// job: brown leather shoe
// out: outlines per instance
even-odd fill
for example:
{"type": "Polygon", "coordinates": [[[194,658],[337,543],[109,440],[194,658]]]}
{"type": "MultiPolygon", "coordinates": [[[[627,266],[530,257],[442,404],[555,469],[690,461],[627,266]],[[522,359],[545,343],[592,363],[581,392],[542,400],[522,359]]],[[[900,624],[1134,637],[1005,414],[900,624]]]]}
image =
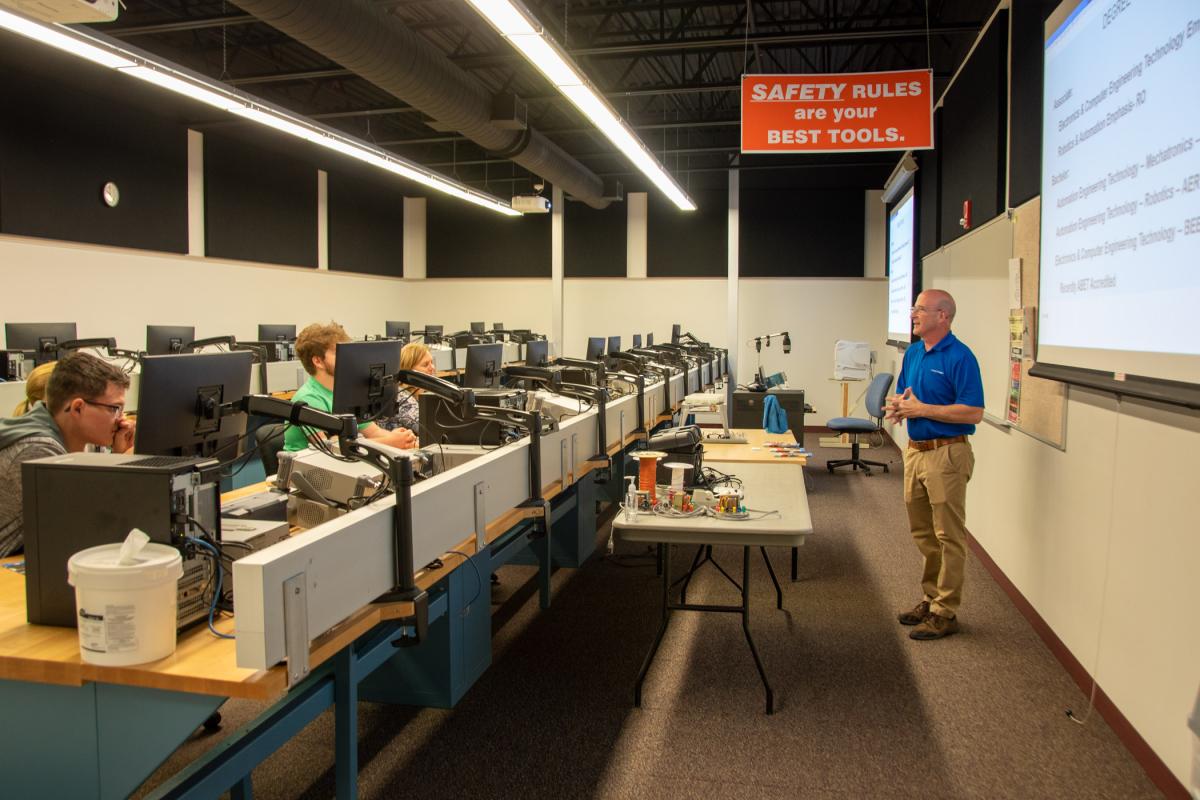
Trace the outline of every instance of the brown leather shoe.
{"type": "Polygon", "coordinates": [[[920,624],[930,612],[930,605],[928,601],[922,600],[912,609],[908,611],[902,612],[898,615],[898,620],[902,625],[913,626],[920,624]]]}
{"type": "Polygon", "coordinates": [[[941,638],[954,634],[960,629],[956,617],[944,617],[931,612],[925,619],[910,632],[909,637],[915,640],[928,640],[941,638]]]}

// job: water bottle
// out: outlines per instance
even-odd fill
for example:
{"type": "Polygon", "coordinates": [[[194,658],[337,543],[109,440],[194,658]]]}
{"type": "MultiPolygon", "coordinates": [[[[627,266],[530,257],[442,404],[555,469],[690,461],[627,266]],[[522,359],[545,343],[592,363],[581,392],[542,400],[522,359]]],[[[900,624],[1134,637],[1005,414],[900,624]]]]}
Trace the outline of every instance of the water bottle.
{"type": "Polygon", "coordinates": [[[631,523],[636,521],[637,513],[637,503],[638,501],[636,483],[636,476],[626,476],[628,483],[624,506],[625,518],[626,522],[631,523]]]}

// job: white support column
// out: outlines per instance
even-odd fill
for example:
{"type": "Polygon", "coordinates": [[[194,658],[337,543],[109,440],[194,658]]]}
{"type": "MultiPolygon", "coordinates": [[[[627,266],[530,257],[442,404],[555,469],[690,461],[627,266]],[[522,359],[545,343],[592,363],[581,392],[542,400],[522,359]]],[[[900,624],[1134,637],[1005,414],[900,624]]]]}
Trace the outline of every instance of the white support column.
{"type": "Polygon", "coordinates": [[[405,197],[403,207],[403,278],[408,279],[426,279],[427,264],[426,259],[427,236],[426,227],[427,201],[423,197],[405,197]]]}
{"type": "Polygon", "coordinates": [[[648,195],[644,192],[633,192],[626,195],[627,213],[627,278],[635,278],[642,279],[647,277],[647,219],[648,195]]]}
{"type": "Polygon", "coordinates": [[[187,208],[188,230],[188,255],[204,257],[206,252],[204,200],[204,176],[203,133],[188,129],[187,134],[187,208]]]}
{"type": "Polygon", "coordinates": [[[726,419],[732,419],[733,395],[734,388],[737,384],[739,343],[739,185],[740,170],[728,170],[728,244],[727,261],[728,265],[727,282],[727,335],[729,379],[726,388],[726,419]]]}
{"type": "Polygon", "coordinates": [[[551,239],[552,257],[552,326],[550,337],[555,355],[563,355],[564,268],[565,264],[564,243],[564,193],[555,184],[552,188],[552,235],[551,239]]]}
{"type": "Polygon", "coordinates": [[[317,174],[317,235],[318,257],[317,266],[319,270],[329,270],[328,205],[328,191],[327,172],[318,169],[317,174]]]}

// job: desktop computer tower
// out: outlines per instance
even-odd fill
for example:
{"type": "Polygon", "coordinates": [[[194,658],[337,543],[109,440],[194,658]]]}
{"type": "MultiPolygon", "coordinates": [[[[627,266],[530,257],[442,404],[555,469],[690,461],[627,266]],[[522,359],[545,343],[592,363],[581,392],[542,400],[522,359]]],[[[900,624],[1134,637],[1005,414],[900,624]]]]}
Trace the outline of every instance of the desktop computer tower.
{"type": "Polygon", "coordinates": [[[739,390],[734,392],[729,424],[731,428],[763,428],[763,404],[768,395],[776,397],[788,417],[788,425],[798,442],[803,445],[804,416],[805,412],[804,391],[774,388],[766,392],[758,392],[739,390]]]}
{"type": "MultiPolygon", "coordinates": [[[[200,535],[200,529],[185,518],[192,517],[220,541],[219,464],[213,459],[101,453],[72,453],[27,461],[22,466],[27,616],[29,623],[76,627],[75,591],[67,581],[67,562],[74,553],[95,546],[123,541],[133,527],[141,529],[155,542],[179,547],[187,535],[200,535]]],[[[211,596],[212,561],[205,555],[184,559],[184,573],[179,582],[178,622],[181,627],[206,617],[211,596]]]]}

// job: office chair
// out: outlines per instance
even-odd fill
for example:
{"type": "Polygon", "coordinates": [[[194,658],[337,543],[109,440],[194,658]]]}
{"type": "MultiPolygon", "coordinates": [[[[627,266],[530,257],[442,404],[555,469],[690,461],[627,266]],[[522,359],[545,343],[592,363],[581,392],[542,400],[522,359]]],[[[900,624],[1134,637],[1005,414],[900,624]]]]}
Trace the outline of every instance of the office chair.
{"type": "Polygon", "coordinates": [[[284,448],[285,442],[284,431],[285,425],[281,423],[272,423],[262,425],[255,430],[255,438],[266,477],[278,473],[279,463],[278,455],[284,448]]]}
{"type": "Polygon", "coordinates": [[[860,459],[859,434],[881,431],[884,412],[884,404],[894,376],[884,372],[874,377],[868,387],[865,397],[865,408],[872,419],[849,417],[834,418],[827,422],[827,427],[836,433],[849,433],[853,435],[851,455],[849,459],[828,460],[827,467],[830,473],[840,466],[851,465],[855,470],[862,469],[865,474],[870,475],[872,466],[883,468],[885,473],[890,470],[886,463],[860,459]]]}

